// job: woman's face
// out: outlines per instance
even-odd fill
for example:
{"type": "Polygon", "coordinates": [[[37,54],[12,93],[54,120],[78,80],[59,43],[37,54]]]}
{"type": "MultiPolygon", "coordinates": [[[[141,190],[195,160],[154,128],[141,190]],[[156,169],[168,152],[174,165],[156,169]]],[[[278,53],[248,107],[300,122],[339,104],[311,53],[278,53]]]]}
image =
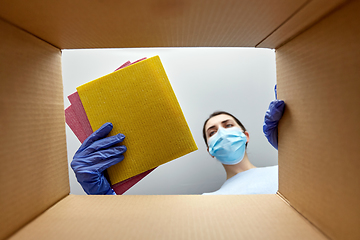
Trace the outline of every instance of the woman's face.
{"type": "MultiPolygon", "coordinates": [[[[244,131],[240,126],[235,120],[234,118],[226,114],[221,114],[216,116],[209,119],[205,126],[206,139],[208,143],[210,138],[215,135],[215,134],[220,127],[224,128],[228,128],[237,127],[244,131]]],[[[250,139],[249,133],[246,131],[243,133],[245,134],[247,139],[246,143],[248,143],[250,139]]],[[[208,153],[209,152],[209,148],[207,148],[208,153]]]]}
{"type": "MultiPolygon", "coordinates": [[[[237,123],[234,118],[226,114],[220,114],[209,119],[205,126],[205,130],[207,142],[209,143],[209,139],[214,135],[216,134],[217,130],[221,127],[225,129],[228,128],[237,127],[244,131],[237,123]]],[[[246,131],[245,134],[247,137],[247,143],[249,140],[249,135],[246,131]]]]}

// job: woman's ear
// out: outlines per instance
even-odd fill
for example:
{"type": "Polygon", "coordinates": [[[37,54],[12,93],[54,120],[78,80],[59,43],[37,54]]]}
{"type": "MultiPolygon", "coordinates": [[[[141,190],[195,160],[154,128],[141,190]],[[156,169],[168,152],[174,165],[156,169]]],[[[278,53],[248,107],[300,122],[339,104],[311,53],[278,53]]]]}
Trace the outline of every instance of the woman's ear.
{"type": "Polygon", "coordinates": [[[244,133],[245,134],[247,138],[247,142],[245,143],[248,143],[250,139],[249,134],[246,130],[244,133]]]}
{"type": "Polygon", "coordinates": [[[209,147],[207,147],[207,151],[212,158],[213,158],[215,157],[211,155],[209,151],[209,147]]]}

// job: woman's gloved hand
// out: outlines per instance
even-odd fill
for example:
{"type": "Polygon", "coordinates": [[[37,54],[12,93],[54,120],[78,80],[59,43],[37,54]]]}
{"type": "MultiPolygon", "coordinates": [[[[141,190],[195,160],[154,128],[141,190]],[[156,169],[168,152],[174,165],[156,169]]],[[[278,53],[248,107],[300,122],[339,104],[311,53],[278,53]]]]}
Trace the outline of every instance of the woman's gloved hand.
{"type": "Polygon", "coordinates": [[[285,105],[284,101],[280,100],[277,100],[277,87],[275,84],[275,96],[276,100],[273,100],[270,104],[268,109],[266,112],[263,125],[263,131],[266,137],[272,146],[276,149],[278,149],[278,123],[282,116],[284,111],[285,105]]]}
{"type": "Polygon", "coordinates": [[[106,137],[109,134],[113,127],[112,123],[106,123],[89,136],[83,143],[75,154],[71,163],[71,166],[74,171],[78,181],[81,185],[87,194],[98,195],[116,195],[103,173],[109,167],[120,162],[124,159],[123,153],[127,150],[125,146],[114,146],[114,145],[123,141],[125,137],[123,134],[118,134],[114,136],[106,137]]]}

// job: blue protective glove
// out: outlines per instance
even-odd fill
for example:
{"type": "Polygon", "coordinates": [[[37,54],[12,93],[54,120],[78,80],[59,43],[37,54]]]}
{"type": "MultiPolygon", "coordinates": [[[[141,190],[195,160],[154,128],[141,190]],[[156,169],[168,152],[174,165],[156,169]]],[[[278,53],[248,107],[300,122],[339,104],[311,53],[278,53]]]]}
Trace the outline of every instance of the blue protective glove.
{"type": "Polygon", "coordinates": [[[277,100],[277,87],[275,84],[275,96],[276,100],[273,100],[270,104],[268,109],[266,112],[263,125],[263,131],[266,137],[272,146],[276,149],[278,149],[278,123],[281,118],[283,114],[285,105],[284,101],[280,100],[277,100]]]}
{"type": "Polygon", "coordinates": [[[123,141],[125,137],[123,134],[118,134],[114,136],[106,137],[109,134],[113,127],[112,123],[106,123],[89,136],[83,143],[75,154],[71,163],[71,166],[74,171],[78,181],[81,185],[87,194],[100,195],[116,195],[103,173],[106,169],[115,164],[121,162],[124,158],[123,153],[127,150],[125,146],[114,146],[114,145],[123,141]]]}

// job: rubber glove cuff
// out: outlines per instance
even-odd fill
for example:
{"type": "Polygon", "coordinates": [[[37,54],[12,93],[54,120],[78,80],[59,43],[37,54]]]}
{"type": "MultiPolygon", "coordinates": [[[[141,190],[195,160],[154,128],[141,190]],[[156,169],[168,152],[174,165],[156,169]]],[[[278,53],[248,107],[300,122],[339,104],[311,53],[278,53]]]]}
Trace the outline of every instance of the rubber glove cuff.
{"type": "Polygon", "coordinates": [[[285,106],[285,102],[281,100],[273,100],[270,104],[268,110],[266,111],[263,126],[263,131],[266,137],[272,146],[276,149],[278,149],[278,124],[283,114],[285,106]]]}

